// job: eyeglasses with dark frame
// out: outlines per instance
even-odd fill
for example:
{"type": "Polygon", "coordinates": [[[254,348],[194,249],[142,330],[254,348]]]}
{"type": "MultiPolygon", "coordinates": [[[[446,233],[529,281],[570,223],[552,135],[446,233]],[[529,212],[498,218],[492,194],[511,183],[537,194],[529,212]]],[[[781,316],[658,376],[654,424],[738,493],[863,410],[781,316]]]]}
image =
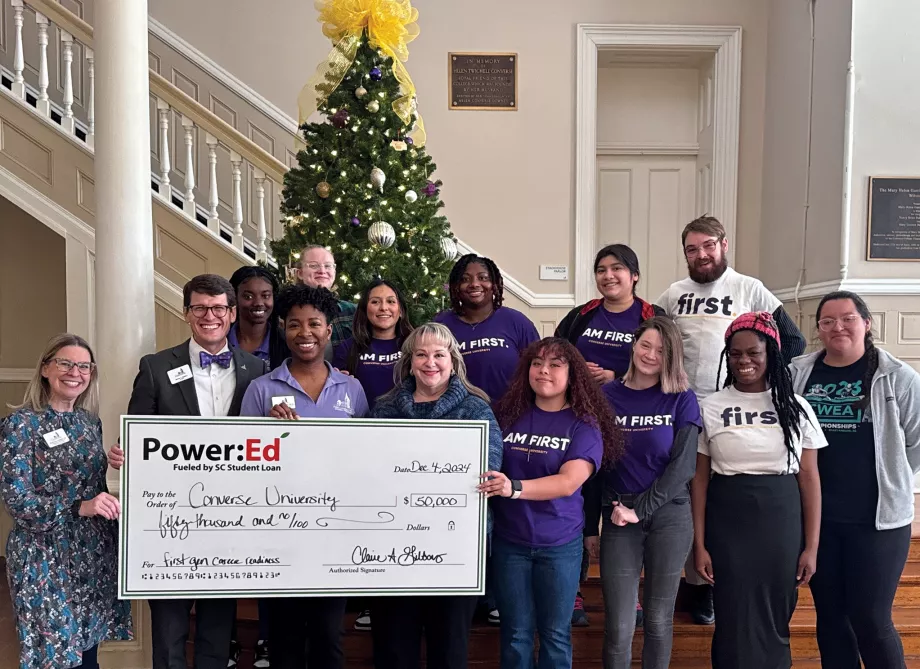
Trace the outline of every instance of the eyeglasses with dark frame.
{"type": "Polygon", "coordinates": [[[231,308],[229,305],[214,305],[210,306],[204,305],[191,305],[186,309],[189,311],[197,318],[204,318],[209,310],[216,318],[222,318],[227,315],[227,314],[231,308]]]}
{"type": "Polygon", "coordinates": [[[47,363],[45,364],[54,363],[58,370],[64,373],[69,373],[75,366],[79,373],[83,375],[91,374],[96,367],[96,363],[92,362],[75,362],[65,358],[59,358],[55,357],[47,361],[47,363]]]}

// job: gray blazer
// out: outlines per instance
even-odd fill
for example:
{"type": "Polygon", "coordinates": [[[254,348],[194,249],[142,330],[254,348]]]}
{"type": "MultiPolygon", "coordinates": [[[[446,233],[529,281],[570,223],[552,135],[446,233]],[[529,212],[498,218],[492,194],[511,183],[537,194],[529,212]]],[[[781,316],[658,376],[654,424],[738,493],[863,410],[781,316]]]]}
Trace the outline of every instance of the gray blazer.
{"type": "MultiPolygon", "coordinates": [[[[174,384],[170,382],[167,372],[183,365],[191,365],[188,340],[178,346],[145,356],[140,361],[127,411],[128,415],[153,415],[200,416],[200,411],[193,377],[174,384]]],[[[264,361],[236,347],[232,349],[236,379],[236,385],[228,416],[238,416],[243,396],[250,382],[268,372],[268,367],[264,361]]]]}
{"type": "MultiPolygon", "coordinates": [[[[910,524],[914,517],[914,476],[920,469],[920,374],[910,366],[878,348],[878,368],[871,382],[870,406],[875,446],[875,458],[879,492],[879,499],[875,525],[878,530],[894,529],[910,524]]],[[[795,392],[803,397],[806,393],[806,385],[817,359],[824,352],[820,351],[795,358],[789,365],[795,392]]]]}

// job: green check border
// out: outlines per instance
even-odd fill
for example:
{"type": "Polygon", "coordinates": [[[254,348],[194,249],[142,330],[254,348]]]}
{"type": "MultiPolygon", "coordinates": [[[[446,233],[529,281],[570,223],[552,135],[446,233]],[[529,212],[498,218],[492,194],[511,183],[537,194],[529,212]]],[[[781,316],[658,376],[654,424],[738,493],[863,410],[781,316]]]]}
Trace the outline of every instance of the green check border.
{"type": "MultiPolygon", "coordinates": [[[[487,536],[487,500],[480,495],[473,496],[479,506],[479,527],[477,535],[477,581],[475,586],[464,588],[420,588],[404,587],[380,588],[244,589],[215,591],[206,589],[154,590],[128,589],[129,550],[126,529],[131,519],[129,479],[132,445],[129,438],[131,426],[140,424],[239,425],[279,425],[279,420],[270,418],[208,418],[177,416],[135,416],[125,415],[121,417],[120,434],[122,447],[125,453],[125,461],[120,471],[120,494],[122,509],[122,517],[119,523],[118,592],[119,599],[229,598],[282,597],[298,596],[309,597],[337,596],[436,595],[483,595],[485,591],[485,559],[487,536]]],[[[392,426],[421,428],[427,430],[460,429],[478,431],[480,442],[480,473],[488,470],[489,426],[488,421],[457,420],[357,419],[338,419],[308,418],[297,421],[285,422],[285,429],[295,430],[306,429],[316,425],[328,426],[345,425],[355,428],[376,428],[392,426]]],[[[252,566],[253,571],[268,567],[252,566]]]]}

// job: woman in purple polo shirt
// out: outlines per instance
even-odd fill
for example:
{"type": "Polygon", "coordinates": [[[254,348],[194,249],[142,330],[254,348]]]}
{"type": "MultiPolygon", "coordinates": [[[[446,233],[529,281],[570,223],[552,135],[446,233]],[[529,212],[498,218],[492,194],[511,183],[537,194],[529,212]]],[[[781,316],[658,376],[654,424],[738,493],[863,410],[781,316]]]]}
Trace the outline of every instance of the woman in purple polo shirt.
{"type": "MultiPolygon", "coordinates": [[[[276,307],[291,355],[280,367],[252,382],[243,397],[240,415],[292,419],[315,417],[336,418],[362,418],[368,413],[368,407],[364,391],[358,381],[337,371],[324,360],[324,352],[332,330],[330,323],[338,312],[337,299],[328,289],[298,285],[285,288],[279,294],[276,307]]],[[[269,604],[270,663],[272,667],[319,667],[333,669],[345,667],[341,642],[342,624],[346,598],[273,598],[269,604]],[[308,639],[309,653],[305,652],[304,636],[308,639]]]]}
{"type": "Polygon", "coordinates": [[[503,305],[503,280],[499,269],[492,260],[471,253],[459,258],[451,271],[448,282],[452,309],[443,311],[436,316],[434,321],[446,325],[458,342],[471,383],[485,392],[494,406],[506,391],[522,351],[540,338],[535,327],[523,313],[503,305]]]}
{"type": "Polygon", "coordinates": [[[604,386],[603,391],[615,412],[626,441],[624,457],[585,488],[586,542],[592,553],[597,554],[599,517],[603,515],[600,549],[600,564],[605,606],[604,666],[608,669],[629,669],[635,624],[633,613],[641,574],[644,566],[644,640],[642,666],[646,669],[666,669],[670,663],[674,607],[682,570],[692,544],[693,528],[688,483],[694,477],[701,411],[683,368],[683,352],[680,332],[669,318],[658,315],[644,322],[636,331],[629,368],[624,377],[604,386]]]}
{"type": "Polygon", "coordinates": [[[501,669],[529,669],[533,664],[535,630],[540,636],[538,667],[561,669],[572,667],[571,604],[577,590],[582,557],[584,517],[581,487],[605,461],[615,461],[623,445],[608,404],[577,349],[564,339],[546,338],[526,348],[506,394],[496,407],[504,442],[502,471],[490,471],[480,489],[491,496],[500,496],[494,503],[493,573],[501,618],[501,669]]]}
{"type": "Polygon", "coordinates": [[[335,368],[346,372],[360,381],[372,410],[377,398],[394,388],[394,368],[401,356],[401,344],[414,328],[409,320],[406,304],[402,294],[394,284],[384,279],[375,279],[362,293],[355,313],[351,336],[336,348],[332,363],[335,368]]]}

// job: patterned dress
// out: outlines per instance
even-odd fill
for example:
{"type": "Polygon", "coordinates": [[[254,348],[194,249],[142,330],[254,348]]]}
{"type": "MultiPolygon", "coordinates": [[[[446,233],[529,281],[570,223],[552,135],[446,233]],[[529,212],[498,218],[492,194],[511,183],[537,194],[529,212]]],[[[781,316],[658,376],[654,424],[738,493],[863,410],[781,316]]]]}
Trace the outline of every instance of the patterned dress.
{"type": "Polygon", "coordinates": [[[21,408],[0,423],[0,493],[15,523],[7,544],[7,571],[21,648],[20,669],[67,669],[82,664],[82,651],[108,639],[131,639],[130,602],[117,600],[117,523],[100,517],[73,517],[71,509],[76,501],[87,500],[106,490],[106,456],[103,448],[100,419],[81,408],[73,412],[58,412],[49,407],[41,412],[21,408]],[[62,428],[70,440],[58,446],[49,446],[42,436],[62,428]]]}

